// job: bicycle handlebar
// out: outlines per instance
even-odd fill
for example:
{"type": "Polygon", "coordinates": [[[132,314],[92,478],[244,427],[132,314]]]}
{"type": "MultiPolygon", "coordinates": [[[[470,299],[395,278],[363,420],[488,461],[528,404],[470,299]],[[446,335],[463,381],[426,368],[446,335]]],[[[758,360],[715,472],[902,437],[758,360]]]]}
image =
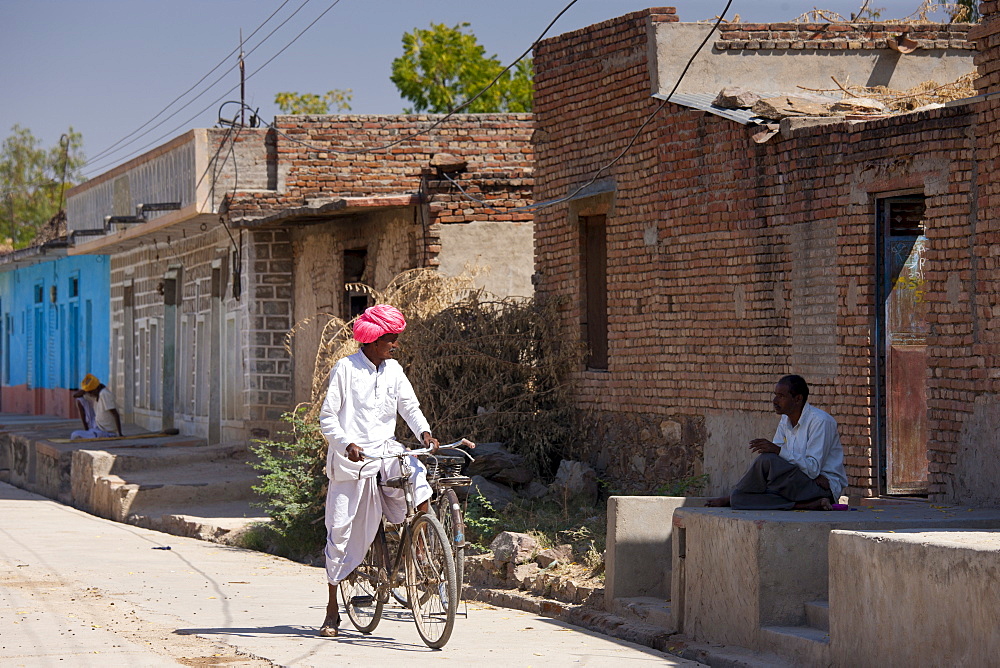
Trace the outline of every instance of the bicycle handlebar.
{"type": "MultiPolygon", "coordinates": [[[[432,452],[432,448],[426,447],[409,449],[402,452],[386,455],[373,456],[371,455],[363,455],[366,461],[358,472],[359,479],[366,466],[375,461],[412,456],[428,455],[435,456],[432,452]]],[[[439,446],[438,450],[446,449],[458,452],[465,456],[470,462],[475,460],[469,453],[458,448],[461,446],[475,448],[477,444],[465,438],[464,438],[449,444],[439,446]]]]}

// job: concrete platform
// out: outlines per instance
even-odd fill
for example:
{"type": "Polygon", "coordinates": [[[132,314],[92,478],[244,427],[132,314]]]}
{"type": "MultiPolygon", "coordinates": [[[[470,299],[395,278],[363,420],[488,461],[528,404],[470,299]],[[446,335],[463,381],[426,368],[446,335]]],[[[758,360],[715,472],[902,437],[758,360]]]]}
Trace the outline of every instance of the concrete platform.
{"type": "Polygon", "coordinates": [[[968,531],[951,529],[930,531],[910,530],[851,532],[833,531],[830,537],[831,660],[836,666],[996,666],[1000,661],[1000,531],[968,531]]]}
{"type": "Polygon", "coordinates": [[[68,441],[69,434],[80,427],[80,422],[45,416],[0,414],[0,480],[98,516],[182,535],[215,540],[250,523],[268,521],[263,510],[251,505],[259,499],[252,489],[259,476],[248,462],[252,457],[244,442],[208,446],[203,438],[181,435],[154,435],[132,424],[122,425],[126,438],[68,441]]]}
{"type": "MultiPolygon", "coordinates": [[[[822,643],[822,629],[808,632],[809,608],[830,600],[829,622],[835,643],[839,613],[830,597],[830,537],[833,532],[928,530],[986,531],[1000,529],[1000,509],[976,509],[903,501],[845,512],[785,511],[739,511],[711,508],[679,508],[674,512],[672,608],[677,631],[696,641],[743,647],[756,651],[798,657],[800,665],[827,665],[831,658],[829,647],[817,647],[815,643],[822,643]],[[788,627],[805,627],[804,632],[788,634],[788,627]],[[783,634],[797,637],[784,643],[779,638],[783,634]]],[[[913,605],[902,592],[896,597],[897,605],[913,605]]],[[[858,567],[852,560],[847,568],[854,570],[858,567]]],[[[888,563],[883,568],[900,568],[888,563]]],[[[897,577],[906,578],[905,569],[897,577]]]]}

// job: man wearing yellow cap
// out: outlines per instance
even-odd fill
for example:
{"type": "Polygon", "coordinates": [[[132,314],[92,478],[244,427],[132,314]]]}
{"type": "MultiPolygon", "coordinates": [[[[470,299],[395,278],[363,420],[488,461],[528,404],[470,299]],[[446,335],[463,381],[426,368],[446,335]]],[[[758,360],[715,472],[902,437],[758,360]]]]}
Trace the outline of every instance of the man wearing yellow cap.
{"type": "Polygon", "coordinates": [[[93,375],[88,373],[83,379],[80,391],[73,394],[77,399],[77,405],[84,429],[72,432],[70,439],[101,438],[123,436],[120,417],[116,407],[114,397],[110,390],[93,375]]]}

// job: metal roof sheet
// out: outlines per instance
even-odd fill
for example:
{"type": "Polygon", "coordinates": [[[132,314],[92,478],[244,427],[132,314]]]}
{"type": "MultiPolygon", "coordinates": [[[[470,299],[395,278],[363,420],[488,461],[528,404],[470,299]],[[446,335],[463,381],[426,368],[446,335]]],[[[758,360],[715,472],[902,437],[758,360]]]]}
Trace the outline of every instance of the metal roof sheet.
{"type": "MultiPolygon", "coordinates": [[[[749,109],[728,109],[716,106],[712,103],[719,93],[674,93],[668,101],[682,106],[701,110],[745,125],[752,124],[765,124],[775,122],[757,116],[749,109]]],[[[762,98],[788,96],[830,103],[839,101],[840,98],[828,97],[809,93],[765,92],[753,91],[762,98]]],[[[656,93],[652,97],[662,100],[667,98],[666,94],[656,93]]]]}

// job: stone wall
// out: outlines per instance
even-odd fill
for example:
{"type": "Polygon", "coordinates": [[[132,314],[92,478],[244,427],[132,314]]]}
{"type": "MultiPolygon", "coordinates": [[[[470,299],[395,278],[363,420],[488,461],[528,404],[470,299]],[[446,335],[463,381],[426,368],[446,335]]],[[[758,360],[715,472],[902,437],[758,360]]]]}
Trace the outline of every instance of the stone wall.
{"type": "MultiPolygon", "coordinates": [[[[570,331],[584,322],[579,215],[607,214],[609,370],[580,370],[573,379],[580,405],[605,426],[593,430],[589,456],[612,479],[646,478],[646,488],[673,476],[705,470],[713,480],[712,493],[733,473],[721,463],[744,458],[746,444],[768,421],[773,382],[784,373],[804,372],[812,387],[811,401],[838,417],[849,477],[856,494],[878,494],[877,453],[873,443],[873,337],[875,321],[876,207],[879,197],[918,192],[926,197],[925,233],[929,240],[924,298],[930,303],[928,402],[931,435],[928,454],[931,498],[950,498],[955,474],[956,444],[980,394],[996,391],[994,322],[996,237],[976,207],[995,206],[1000,199],[983,198],[982,189],[996,186],[975,143],[995,142],[998,133],[977,122],[978,107],[969,104],[860,123],[785,124],[781,134],[765,144],[753,143],[748,127],[707,113],[669,104],[651,120],[630,150],[615,165],[607,166],[659,103],[649,99],[651,63],[642,56],[654,26],[675,18],[664,10],[647,10],[544,41],[536,49],[537,201],[570,195],[604,167],[591,189],[605,194],[540,209],[536,214],[537,294],[566,300],[561,315],[570,331]],[[683,429],[683,442],[655,454],[625,435],[665,420],[694,425],[707,418],[705,429],[683,429]],[[624,449],[638,451],[628,457],[610,454],[624,449]],[[723,424],[726,440],[710,433],[723,424]]],[[[994,68],[995,57],[980,68],[994,68]]],[[[991,447],[980,439],[974,448],[991,447]]]]}
{"type": "Polygon", "coordinates": [[[210,395],[213,389],[221,393],[220,436],[222,440],[241,439],[257,428],[272,430],[281,413],[291,407],[291,368],[284,338],[291,321],[291,248],[286,235],[270,231],[249,233],[232,239],[219,224],[202,232],[166,242],[150,240],[136,249],[115,254],[111,261],[111,386],[125,417],[151,430],[160,429],[164,404],[162,394],[164,330],[164,281],[169,270],[180,266],[180,304],[177,309],[175,426],[187,434],[208,435],[210,395]],[[220,303],[217,334],[212,333],[213,271],[218,276],[220,303]],[[232,286],[238,284],[238,297],[232,286]]]}

